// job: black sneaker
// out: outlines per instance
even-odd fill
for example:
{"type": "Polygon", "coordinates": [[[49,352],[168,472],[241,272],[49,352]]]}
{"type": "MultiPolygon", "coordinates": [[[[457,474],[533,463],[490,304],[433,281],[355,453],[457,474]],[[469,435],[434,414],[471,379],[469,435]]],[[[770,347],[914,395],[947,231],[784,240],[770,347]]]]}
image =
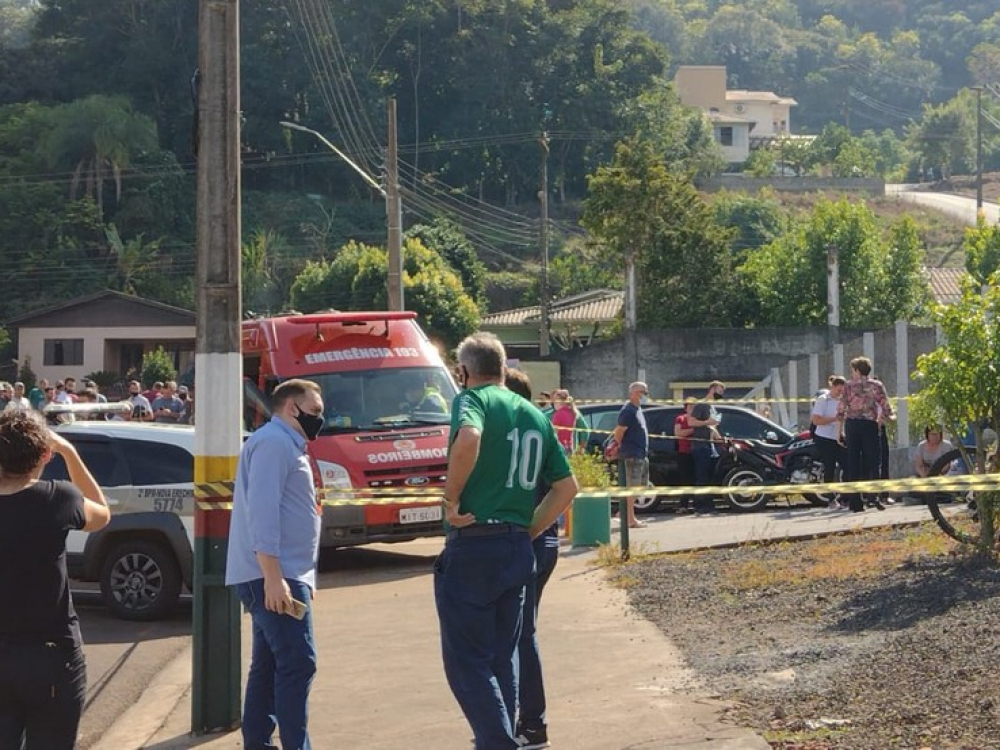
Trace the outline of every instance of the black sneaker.
{"type": "Polygon", "coordinates": [[[550,747],[550,744],[547,738],[547,732],[545,728],[536,729],[522,728],[518,732],[515,740],[518,744],[519,750],[537,750],[550,747]]]}

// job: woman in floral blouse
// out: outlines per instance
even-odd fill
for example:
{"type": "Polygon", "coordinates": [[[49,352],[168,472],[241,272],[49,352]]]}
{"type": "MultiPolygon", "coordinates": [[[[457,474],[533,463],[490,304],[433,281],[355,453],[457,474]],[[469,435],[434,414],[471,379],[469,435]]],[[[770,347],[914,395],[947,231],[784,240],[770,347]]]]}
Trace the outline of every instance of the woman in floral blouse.
{"type": "MultiPolygon", "coordinates": [[[[895,416],[884,386],[879,380],[869,377],[872,369],[871,361],[865,357],[857,357],[851,361],[852,379],[845,384],[838,409],[838,417],[844,420],[844,434],[847,449],[846,466],[847,479],[851,481],[872,480],[878,477],[880,455],[879,434],[879,417],[894,420],[895,416]]],[[[864,500],[860,492],[849,495],[850,509],[855,512],[864,511],[864,500]]],[[[868,504],[881,510],[885,510],[876,493],[871,493],[868,504]]]]}

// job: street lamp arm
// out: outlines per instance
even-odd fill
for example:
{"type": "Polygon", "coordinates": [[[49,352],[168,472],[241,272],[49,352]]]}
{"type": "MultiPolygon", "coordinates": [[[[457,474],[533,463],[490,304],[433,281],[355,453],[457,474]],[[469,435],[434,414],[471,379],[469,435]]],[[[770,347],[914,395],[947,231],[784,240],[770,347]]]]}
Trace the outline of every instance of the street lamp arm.
{"type": "Polygon", "coordinates": [[[348,164],[373,188],[378,191],[383,198],[386,197],[386,192],[383,187],[357,164],[335,145],[319,132],[296,123],[281,120],[280,125],[285,128],[300,131],[313,135],[325,145],[339,156],[348,164]]]}

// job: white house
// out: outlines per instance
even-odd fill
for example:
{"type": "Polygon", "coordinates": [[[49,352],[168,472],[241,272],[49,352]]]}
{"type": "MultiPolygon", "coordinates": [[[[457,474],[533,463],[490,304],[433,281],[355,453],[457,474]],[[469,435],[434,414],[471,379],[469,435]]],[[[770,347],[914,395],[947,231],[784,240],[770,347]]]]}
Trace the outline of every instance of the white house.
{"type": "Polygon", "coordinates": [[[195,313],[181,308],[113,291],[106,291],[33,311],[7,321],[6,326],[17,331],[19,363],[23,363],[30,358],[31,367],[37,376],[53,381],[72,376],[79,380],[85,375],[99,371],[111,371],[123,376],[130,370],[139,370],[145,353],[162,346],[171,357],[178,372],[184,372],[192,362],[195,348],[195,313]]]}
{"type": "Polygon", "coordinates": [[[791,133],[791,108],[798,105],[794,99],[765,91],[727,90],[727,74],[725,66],[680,66],[675,76],[675,87],[682,104],[703,110],[713,123],[715,139],[729,162],[738,163],[745,161],[752,147],[767,145],[791,133]]]}

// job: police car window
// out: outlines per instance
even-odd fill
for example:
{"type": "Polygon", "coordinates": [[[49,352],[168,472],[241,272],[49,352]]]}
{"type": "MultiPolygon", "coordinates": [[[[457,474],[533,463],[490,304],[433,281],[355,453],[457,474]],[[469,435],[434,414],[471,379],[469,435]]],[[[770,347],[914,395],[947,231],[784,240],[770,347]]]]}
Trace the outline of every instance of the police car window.
{"type": "Polygon", "coordinates": [[[193,482],[193,468],[194,460],[192,454],[183,448],[173,445],[139,440],[128,439],[119,441],[135,486],[175,484],[187,484],[193,482]]]}
{"type": "MultiPolygon", "coordinates": [[[[74,444],[82,460],[101,487],[113,487],[129,484],[128,473],[121,464],[112,444],[108,442],[100,442],[89,440],[82,440],[70,435],[64,435],[74,444]]],[[[64,462],[60,456],[54,456],[43,472],[43,478],[68,480],[69,476],[64,462]]]]}

